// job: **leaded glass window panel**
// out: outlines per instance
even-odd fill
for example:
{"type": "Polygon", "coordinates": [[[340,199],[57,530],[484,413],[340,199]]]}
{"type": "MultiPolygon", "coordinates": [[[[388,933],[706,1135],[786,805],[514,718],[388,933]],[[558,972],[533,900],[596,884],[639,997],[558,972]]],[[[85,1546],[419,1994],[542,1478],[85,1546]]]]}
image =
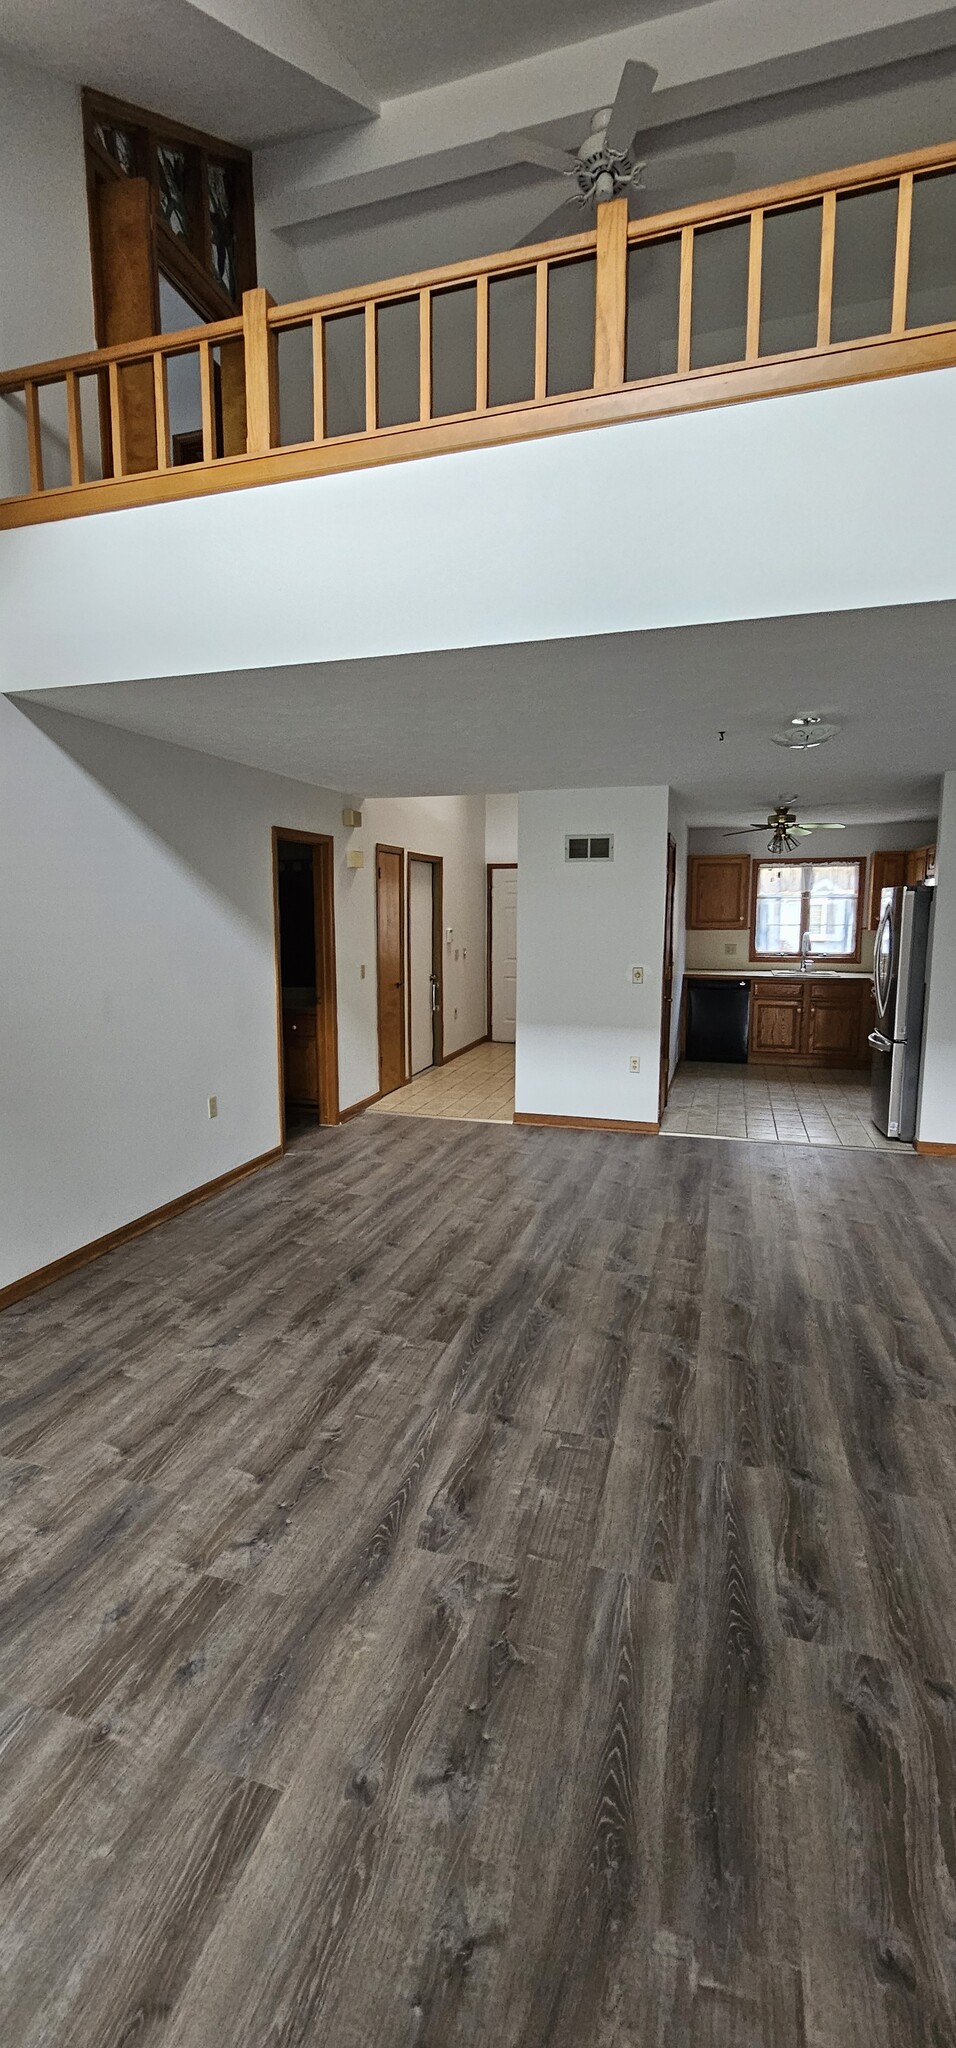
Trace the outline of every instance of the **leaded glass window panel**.
{"type": "Polygon", "coordinates": [[[158,143],[157,148],[157,162],[159,177],[160,207],[163,220],[176,236],[188,243],[190,232],[189,211],[187,195],[187,166],[185,150],[166,143],[158,143]]]}

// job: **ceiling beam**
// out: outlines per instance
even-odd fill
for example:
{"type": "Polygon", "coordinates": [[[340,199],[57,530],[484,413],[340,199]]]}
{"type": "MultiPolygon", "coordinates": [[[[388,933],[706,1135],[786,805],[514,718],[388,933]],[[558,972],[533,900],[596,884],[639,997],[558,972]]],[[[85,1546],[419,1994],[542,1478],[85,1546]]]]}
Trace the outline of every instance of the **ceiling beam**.
{"type": "MultiPolygon", "coordinates": [[[[280,231],[522,162],[521,133],[575,123],[613,97],[625,59],[636,56],[655,65],[660,73],[647,125],[649,130],[956,46],[956,7],[943,0],[868,0],[869,28],[859,34],[859,0],[765,0],[707,0],[705,5],[421,92],[384,102],[379,119],[345,133],[310,137],[262,151],[256,162],[257,192],[267,222],[280,231]]],[[[568,133],[550,139],[571,142],[568,133]]]]}

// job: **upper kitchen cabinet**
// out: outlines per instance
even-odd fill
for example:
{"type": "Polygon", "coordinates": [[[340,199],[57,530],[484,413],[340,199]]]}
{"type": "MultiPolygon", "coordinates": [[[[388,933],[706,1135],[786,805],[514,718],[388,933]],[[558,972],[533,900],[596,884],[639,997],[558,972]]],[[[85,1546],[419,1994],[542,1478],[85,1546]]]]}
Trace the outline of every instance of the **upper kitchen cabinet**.
{"type": "Polygon", "coordinates": [[[688,863],[687,928],[697,930],[749,930],[751,858],[746,854],[731,855],[690,855],[688,863]]]}
{"type": "Polygon", "coordinates": [[[904,878],[907,884],[915,884],[935,879],[936,861],[936,849],[934,845],[927,845],[910,851],[906,857],[906,872],[904,878]]]}
{"type": "Polygon", "coordinates": [[[868,928],[874,930],[879,926],[884,892],[906,883],[908,855],[906,851],[886,851],[877,851],[873,854],[871,868],[868,928]]]}

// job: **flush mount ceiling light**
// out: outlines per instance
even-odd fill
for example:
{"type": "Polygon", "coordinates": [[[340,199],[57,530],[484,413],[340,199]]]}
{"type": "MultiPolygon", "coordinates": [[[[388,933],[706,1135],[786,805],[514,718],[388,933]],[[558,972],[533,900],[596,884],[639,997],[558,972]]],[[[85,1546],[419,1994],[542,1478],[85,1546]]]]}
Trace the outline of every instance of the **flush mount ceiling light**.
{"type": "Polygon", "coordinates": [[[806,714],[792,718],[786,730],[772,734],[774,744],[795,750],[807,751],[831,740],[839,731],[839,727],[825,721],[820,715],[806,714]]]}

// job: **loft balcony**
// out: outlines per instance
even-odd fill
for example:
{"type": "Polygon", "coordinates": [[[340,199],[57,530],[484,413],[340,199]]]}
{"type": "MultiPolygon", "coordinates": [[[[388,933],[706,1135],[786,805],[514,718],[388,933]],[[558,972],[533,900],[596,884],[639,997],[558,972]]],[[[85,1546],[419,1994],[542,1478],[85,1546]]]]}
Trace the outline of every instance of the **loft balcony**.
{"type": "Polygon", "coordinates": [[[0,373],[0,529],[404,460],[956,364],[956,142],[629,222],[624,199],[601,206],[595,227],[574,236],[277,307],[262,289],[246,293],[239,318],[0,373]]]}

